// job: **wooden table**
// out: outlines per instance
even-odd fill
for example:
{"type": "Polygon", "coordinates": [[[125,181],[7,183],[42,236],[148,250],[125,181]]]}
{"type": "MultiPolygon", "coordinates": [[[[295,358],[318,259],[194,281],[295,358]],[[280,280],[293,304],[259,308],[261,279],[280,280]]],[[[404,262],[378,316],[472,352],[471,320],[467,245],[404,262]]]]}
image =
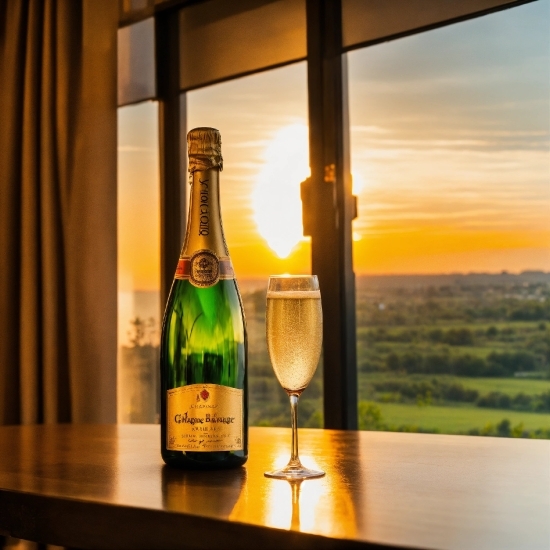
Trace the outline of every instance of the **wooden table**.
{"type": "Polygon", "coordinates": [[[59,425],[49,426],[0,427],[0,534],[79,548],[116,549],[236,548],[265,549],[324,548],[397,548],[550,550],[550,441],[375,432],[346,432],[327,430],[300,430],[300,446],[303,463],[326,470],[326,477],[297,484],[265,478],[262,472],[287,463],[291,431],[280,428],[251,428],[249,461],[243,469],[207,473],[177,471],[164,466],[159,455],[159,426],[149,425],[59,425]]]}

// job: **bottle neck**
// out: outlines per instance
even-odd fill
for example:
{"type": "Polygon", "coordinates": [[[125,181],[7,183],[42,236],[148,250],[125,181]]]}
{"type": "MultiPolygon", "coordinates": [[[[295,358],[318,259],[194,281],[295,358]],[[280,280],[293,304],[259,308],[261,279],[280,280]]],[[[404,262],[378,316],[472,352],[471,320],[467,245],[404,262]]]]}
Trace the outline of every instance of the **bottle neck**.
{"type": "Polygon", "coordinates": [[[189,257],[199,250],[209,250],[213,252],[219,257],[225,257],[229,255],[223,231],[219,195],[219,168],[214,168],[202,171],[194,171],[192,176],[189,211],[186,234],[181,256],[189,257]]]}

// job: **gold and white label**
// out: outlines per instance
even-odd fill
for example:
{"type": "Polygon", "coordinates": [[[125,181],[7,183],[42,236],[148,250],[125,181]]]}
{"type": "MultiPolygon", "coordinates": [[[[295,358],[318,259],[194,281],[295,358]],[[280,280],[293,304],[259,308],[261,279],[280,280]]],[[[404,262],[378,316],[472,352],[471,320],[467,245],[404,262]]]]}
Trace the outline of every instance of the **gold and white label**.
{"type": "Polygon", "coordinates": [[[167,449],[175,451],[230,451],[243,449],[243,390],[215,384],[195,384],[172,389],[167,391],[167,449]]]}

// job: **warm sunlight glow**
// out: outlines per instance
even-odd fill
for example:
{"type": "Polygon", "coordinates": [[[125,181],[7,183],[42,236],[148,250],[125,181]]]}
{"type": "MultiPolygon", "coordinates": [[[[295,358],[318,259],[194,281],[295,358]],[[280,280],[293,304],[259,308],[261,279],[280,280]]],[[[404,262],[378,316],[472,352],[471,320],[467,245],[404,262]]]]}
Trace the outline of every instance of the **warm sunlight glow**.
{"type": "MultiPolygon", "coordinates": [[[[305,481],[301,483],[280,481],[271,481],[267,483],[268,495],[266,501],[257,500],[252,507],[259,516],[257,520],[264,524],[281,529],[288,529],[325,535],[331,533],[338,533],[338,536],[348,536],[356,531],[356,517],[348,486],[339,476],[328,472],[325,478],[305,481]]],[[[305,467],[316,469],[326,469],[326,465],[318,462],[313,455],[303,454],[301,460],[305,467]]],[[[281,452],[272,462],[272,468],[281,468],[285,466],[289,457],[288,453],[281,452]]],[[[259,496],[261,492],[257,492],[252,498],[259,496]]]]}
{"type": "Polygon", "coordinates": [[[356,171],[352,172],[352,191],[353,195],[358,195],[364,190],[366,186],[366,182],[362,175],[356,171]]]}
{"type": "Polygon", "coordinates": [[[306,125],[294,124],[285,127],[278,131],[265,150],[263,167],[258,175],[252,199],[255,221],[260,234],[279,258],[286,258],[303,238],[300,191],[300,183],[309,176],[308,149],[308,130],[306,125]]]}

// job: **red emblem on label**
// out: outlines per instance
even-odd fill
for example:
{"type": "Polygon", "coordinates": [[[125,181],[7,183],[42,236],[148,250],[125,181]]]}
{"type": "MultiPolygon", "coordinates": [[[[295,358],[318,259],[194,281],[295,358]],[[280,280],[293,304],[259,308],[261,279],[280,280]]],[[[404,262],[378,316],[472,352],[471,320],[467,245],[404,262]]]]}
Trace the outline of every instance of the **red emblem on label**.
{"type": "Polygon", "coordinates": [[[200,397],[204,400],[206,401],[207,400],[209,396],[209,392],[205,389],[203,389],[200,393],[200,397]]]}

